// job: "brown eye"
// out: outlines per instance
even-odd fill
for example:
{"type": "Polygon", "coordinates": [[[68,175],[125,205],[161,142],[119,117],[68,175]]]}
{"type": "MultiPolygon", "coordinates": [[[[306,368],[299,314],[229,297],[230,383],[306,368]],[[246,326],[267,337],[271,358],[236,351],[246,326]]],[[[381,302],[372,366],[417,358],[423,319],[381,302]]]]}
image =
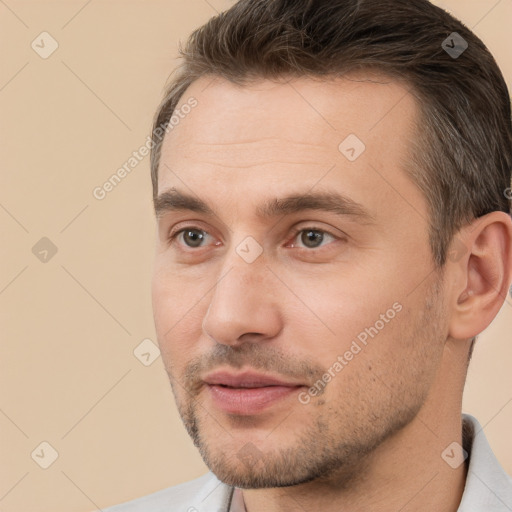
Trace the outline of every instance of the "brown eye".
{"type": "Polygon", "coordinates": [[[185,229],[181,231],[183,237],[183,241],[187,246],[195,248],[200,246],[205,237],[205,232],[201,230],[195,229],[185,229]]]}
{"type": "Polygon", "coordinates": [[[306,247],[311,248],[316,248],[322,243],[324,239],[324,235],[322,231],[307,229],[309,230],[303,230],[301,236],[301,241],[306,247]]]}
{"type": "Polygon", "coordinates": [[[190,248],[198,248],[203,246],[202,242],[209,236],[207,232],[197,227],[190,226],[185,228],[175,231],[169,235],[168,239],[169,245],[175,245],[178,238],[179,245],[184,245],[190,248]]]}
{"type": "Polygon", "coordinates": [[[327,231],[314,227],[306,227],[295,231],[293,239],[295,241],[292,247],[296,247],[300,249],[317,249],[327,245],[331,242],[338,240],[338,238],[327,231]]]}

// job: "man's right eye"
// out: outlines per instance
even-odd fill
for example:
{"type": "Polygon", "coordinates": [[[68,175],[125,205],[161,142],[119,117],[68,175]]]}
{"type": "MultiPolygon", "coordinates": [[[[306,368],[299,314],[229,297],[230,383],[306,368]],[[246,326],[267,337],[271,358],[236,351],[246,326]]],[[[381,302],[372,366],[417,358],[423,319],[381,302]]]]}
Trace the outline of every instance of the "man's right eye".
{"type": "Polygon", "coordinates": [[[199,228],[192,226],[188,227],[185,227],[171,233],[168,238],[169,245],[175,244],[177,240],[181,244],[189,248],[195,248],[202,247],[202,242],[207,239],[210,235],[205,231],[199,228]]]}

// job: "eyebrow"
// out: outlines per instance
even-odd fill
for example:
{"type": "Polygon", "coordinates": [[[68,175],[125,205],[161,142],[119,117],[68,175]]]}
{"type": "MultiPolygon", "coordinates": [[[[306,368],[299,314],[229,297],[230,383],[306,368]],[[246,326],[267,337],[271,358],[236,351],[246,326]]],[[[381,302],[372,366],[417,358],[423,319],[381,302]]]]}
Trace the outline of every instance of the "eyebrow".
{"type": "MultiPolygon", "coordinates": [[[[294,194],[279,198],[272,198],[256,208],[256,215],[261,219],[271,219],[279,216],[283,216],[308,210],[317,210],[335,213],[336,215],[354,217],[360,222],[366,224],[374,223],[375,219],[363,205],[344,195],[334,192],[307,192],[303,194],[294,194]]],[[[170,211],[190,211],[210,216],[217,216],[213,209],[205,202],[197,197],[185,193],[173,187],[157,196],[154,202],[154,207],[157,220],[170,211]]]]}

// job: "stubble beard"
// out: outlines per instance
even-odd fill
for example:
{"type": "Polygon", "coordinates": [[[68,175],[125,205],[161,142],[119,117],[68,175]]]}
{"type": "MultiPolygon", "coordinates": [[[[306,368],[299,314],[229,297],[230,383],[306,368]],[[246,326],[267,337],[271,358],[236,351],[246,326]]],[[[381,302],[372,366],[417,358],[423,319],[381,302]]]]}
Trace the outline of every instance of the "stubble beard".
{"type": "MultiPolygon", "coordinates": [[[[283,437],[286,419],[278,429],[282,439],[271,448],[260,450],[251,443],[237,440],[223,429],[204,409],[198,398],[188,394],[183,400],[173,383],[174,378],[168,373],[179,412],[186,429],[209,469],[223,482],[232,486],[255,489],[293,486],[313,481],[335,484],[339,488],[349,487],[361,477],[366,467],[370,465],[372,453],[384,441],[402,430],[416,417],[427,397],[429,386],[417,387],[418,372],[406,374],[409,388],[402,398],[392,401],[387,409],[367,410],[352,424],[341,416],[352,411],[341,408],[339,412],[328,408],[314,416],[300,432],[289,432],[283,437]],[[244,460],[243,452],[253,450],[252,462],[244,460]],[[225,434],[224,444],[217,442],[225,434]]],[[[416,319],[415,326],[405,332],[407,342],[422,343],[426,347],[441,340],[441,334],[437,325],[442,306],[439,296],[439,283],[435,283],[426,299],[423,315],[416,319]]],[[[424,347],[423,351],[418,349],[413,364],[421,368],[432,355],[431,350],[424,347]]],[[[314,407],[313,403],[305,406],[297,403],[296,407],[314,407]]],[[[315,408],[321,411],[322,399],[315,408]]]]}

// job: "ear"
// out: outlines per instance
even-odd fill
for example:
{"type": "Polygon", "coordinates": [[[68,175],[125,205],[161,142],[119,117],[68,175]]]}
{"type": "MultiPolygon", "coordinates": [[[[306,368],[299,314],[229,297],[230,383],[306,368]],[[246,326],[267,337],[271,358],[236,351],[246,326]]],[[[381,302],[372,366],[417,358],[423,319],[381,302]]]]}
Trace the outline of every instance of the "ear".
{"type": "Polygon", "coordinates": [[[504,212],[495,211],[478,218],[463,228],[455,235],[449,248],[447,265],[451,276],[452,290],[450,296],[450,315],[449,334],[453,339],[469,339],[479,334],[488,326],[498,313],[507,295],[512,277],[512,218],[504,212]]]}

